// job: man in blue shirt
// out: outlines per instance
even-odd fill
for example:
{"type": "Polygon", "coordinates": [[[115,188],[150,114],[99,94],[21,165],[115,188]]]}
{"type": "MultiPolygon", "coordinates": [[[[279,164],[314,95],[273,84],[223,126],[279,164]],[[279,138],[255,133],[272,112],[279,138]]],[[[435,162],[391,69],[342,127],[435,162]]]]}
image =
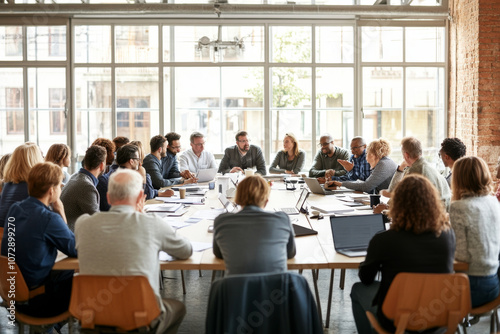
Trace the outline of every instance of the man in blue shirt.
{"type": "Polygon", "coordinates": [[[371,169],[369,164],[366,160],[366,148],[367,146],[365,140],[361,137],[357,136],[352,139],[350,145],[352,154],[349,161],[339,159],[338,161],[347,172],[344,176],[334,176],[330,179],[337,181],[353,181],[360,180],[365,181],[369,177],[371,173],[371,169]]]}
{"type": "Polygon", "coordinates": [[[14,257],[17,264],[30,291],[41,291],[26,303],[15,307],[21,312],[34,317],[51,317],[61,314],[68,309],[71,293],[73,271],[51,271],[57,256],[58,250],[71,257],[77,257],[74,233],[68,228],[63,204],[60,199],[63,175],[61,168],[53,163],[47,162],[36,164],[31,170],[28,177],[28,190],[30,197],[14,204],[9,209],[2,241],[1,254],[5,256],[14,257]]]}

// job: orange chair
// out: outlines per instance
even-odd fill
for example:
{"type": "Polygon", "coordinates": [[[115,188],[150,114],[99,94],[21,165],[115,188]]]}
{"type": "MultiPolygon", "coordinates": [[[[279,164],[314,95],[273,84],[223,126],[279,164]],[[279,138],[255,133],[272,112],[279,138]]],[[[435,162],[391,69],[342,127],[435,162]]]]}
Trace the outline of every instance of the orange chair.
{"type": "MultiPolygon", "coordinates": [[[[17,303],[25,302],[32,298],[45,292],[45,286],[29,291],[25,281],[19,268],[15,262],[9,262],[7,257],[3,256],[0,256],[0,295],[7,303],[9,306],[12,299],[17,303]],[[15,282],[15,294],[10,294],[10,282],[15,282]]],[[[68,311],[56,316],[43,318],[29,316],[22,313],[15,309],[15,318],[19,325],[19,333],[24,333],[24,325],[26,324],[33,327],[46,327],[53,324],[56,324],[69,319],[69,333],[72,333],[72,325],[71,316],[68,311]]]]}
{"type": "Polygon", "coordinates": [[[464,330],[464,334],[467,334],[466,327],[467,327],[478,322],[480,317],[490,315],[490,334],[500,333],[500,323],[497,311],[500,307],[500,295],[495,299],[488,303],[472,309],[470,315],[474,317],[473,319],[465,321],[462,325],[464,330]]]}
{"type": "Polygon", "coordinates": [[[150,323],[160,315],[161,311],[154,293],[147,278],[143,276],[111,276],[89,275],[75,275],[73,281],[71,300],[69,310],[71,314],[80,321],[82,332],[93,329],[97,326],[101,328],[107,327],[110,331],[132,331],[138,329],[142,332],[148,332],[150,323]]]}
{"type": "MultiPolygon", "coordinates": [[[[447,327],[447,334],[455,333],[458,326],[471,310],[470,291],[468,276],[462,273],[448,274],[399,273],[395,278],[390,287],[382,306],[382,310],[386,317],[393,320],[396,327],[396,334],[401,334],[408,330],[419,331],[436,327],[447,327]]],[[[379,324],[375,315],[368,311],[366,313],[371,324],[379,334],[389,334],[379,324]]]]}

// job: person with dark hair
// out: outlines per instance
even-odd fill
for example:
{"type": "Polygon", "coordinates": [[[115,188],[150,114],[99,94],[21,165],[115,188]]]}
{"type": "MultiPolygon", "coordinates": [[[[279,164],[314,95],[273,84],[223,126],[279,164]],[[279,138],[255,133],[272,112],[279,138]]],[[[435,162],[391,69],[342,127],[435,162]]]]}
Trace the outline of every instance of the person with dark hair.
{"type": "Polygon", "coordinates": [[[227,275],[258,273],[282,272],[287,270],[287,259],[295,257],[296,252],[293,229],[288,215],[283,212],[270,212],[264,210],[269,198],[271,188],[261,175],[246,176],[239,184],[236,193],[235,202],[243,208],[238,213],[225,213],[218,216],[214,222],[213,251],[215,256],[224,260],[226,267],[227,275]]]}
{"type": "Polygon", "coordinates": [[[104,171],[106,167],[106,160],[107,156],[106,149],[101,146],[94,145],[88,148],[83,160],[83,166],[78,173],[73,175],[63,189],[61,195],[61,200],[64,204],[65,212],[67,217],[70,230],[74,231],[74,223],[78,217],[85,213],[92,214],[99,211],[99,207],[100,197],[96,187],[98,183],[98,178],[104,171]]]}
{"type": "Polygon", "coordinates": [[[321,136],[318,146],[320,149],[317,153],[314,159],[313,165],[309,171],[309,177],[316,177],[321,184],[335,176],[341,176],[346,175],[347,172],[338,160],[349,160],[349,152],[344,148],[334,145],[333,136],[327,133],[321,136]]]}
{"type": "Polygon", "coordinates": [[[153,199],[158,196],[163,197],[169,197],[173,195],[173,190],[159,191],[153,188],[150,178],[147,177],[145,171],[142,173],[140,172],[141,164],[141,159],[138,146],[131,144],[126,144],[118,149],[116,153],[116,163],[118,164],[119,168],[106,174],[101,175],[98,179],[99,181],[97,187],[100,197],[100,203],[99,207],[101,212],[109,211],[110,207],[111,207],[109,203],[106,195],[108,191],[109,178],[115,171],[122,169],[130,169],[138,172],[142,176],[143,180],[144,194],[146,195],[146,199],[153,199]]]}
{"type": "MultiPolygon", "coordinates": [[[[71,149],[65,144],[54,144],[50,146],[45,157],[45,162],[52,162],[61,167],[61,169],[70,165],[71,157],[71,149]]],[[[67,172],[63,170],[64,176],[63,185],[69,181],[70,176],[67,172]]]]}
{"type": "Polygon", "coordinates": [[[454,273],[453,265],[455,249],[455,236],[450,224],[439,193],[430,181],[422,176],[412,174],[403,178],[396,187],[391,201],[389,214],[392,219],[392,223],[389,230],[377,234],[370,240],[365,261],[360,264],[359,271],[360,282],[354,284],[351,291],[352,309],[358,333],[372,333],[371,326],[366,315],[366,311],[370,311],[377,316],[379,322],[388,332],[395,333],[395,328],[392,320],[386,318],[382,310],[382,306],[390,285],[397,274],[402,272],[419,273],[454,273]],[[379,271],[381,272],[381,281],[374,281],[379,271]]]}
{"type": "Polygon", "coordinates": [[[115,145],[115,152],[121,147],[129,143],[130,142],[129,138],[122,136],[118,136],[114,138],[113,137],[113,142],[115,145]]]}
{"type": "Polygon", "coordinates": [[[217,168],[214,156],[212,153],[205,150],[205,137],[202,133],[198,132],[193,132],[190,137],[190,141],[191,149],[186,150],[181,154],[179,158],[179,162],[180,170],[183,171],[189,170],[193,175],[196,175],[200,169],[206,169],[217,168]]]}
{"type": "Polygon", "coordinates": [[[332,176],[331,179],[335,181],[365,181],[370,177],[372,169],[367,159],[367,145],[363,137],[357,136],[352,138],[350,146],[351,152],[352,154],[348,161],[340,159],[336,160],[344,167],[347,173],[341,176],[332,176]]]}
{"type": "Polygon", "coordinates": [[[30,291],[43,288],[43,292],[30,299],[25,303],[16,304],[16,308],[21,312],[34,317],[52,317],[67,311],[70,301],[73,271],[51,271],[56,259],[58,250],[71,257],[77,257],[74,234],[67,227],[64,206],[60,199],[63,175],[61,168],[52,162],[45,162],[34,165],[31,169],[27,180],[29,197],[23,201],[13,204],[9,210],[7,223],[5,227],[2,241],[1,254],[7,257],[11,242],[15,242],[15,260],[30,291]]]}
{"type": "Polygon", "coordinates": [[[474,308],[494,300],[500,293],[500,284],[497,272],[499,265],[498,256],[500,252],[500,206],[497,200],[493,195],[493,180],[488,165],[482,158],[471,156],[460,158],[454,162],[452,181],[452,200],[450,208],[450,221],[456,234],[457,248],[456,246],[455,260],[468,263],[467,273],[469,277],[472,307],[474,308]]]}
{"type": "MultiPolygon", "coordinates": [[[[196,183],[196,179],[189,176],[185,179],[181,178],[176,157],[168,148],[169,144],[166,137],[158,135],[151,138],[150,143],[151,153],[145,157],[143,165],[147,173],[151,176],[152,184],[155,189],[180,184],[196,183]]],[[[180,149],[179,141],[180,135],[171,132],[168,137],[172,140],[170,144],[172,150],[180,149]]]]}
{"type": "Polygon", "coordinates": [[[235,135],[236,145],[226,148],[224,155],[220,163],[218,171],[220,174],[242,172],[246,169],[256,167],[256,172],[262,175],[266,175],[266,164],[264,156],[260,147],[250,144],[250,140],[246,131],[240,131],[235,135]]]}
{"type": "Polygon", "coordinates": [[[453,166],[456,160],[466,155],[466,147],[464,143],[458,138],[445,138],[441,144],[441,148],[439,152],[439,155],[443,162],[446,167],[450,168],[450,173],[446,176],[446,180],[451,187],[451,181],[453,166]]]}
{"type": "Polygon", "coordinates": [[[106,150],[107,155],[106,162],[107,167],[106,172],[108,172],[112,169],[116,169],[119,165],[113,165],[116,149],[115,143],[109,139],[105,138],[98,138],[90,145],[93,146],[95,145],[104,147],[106,150]]]}

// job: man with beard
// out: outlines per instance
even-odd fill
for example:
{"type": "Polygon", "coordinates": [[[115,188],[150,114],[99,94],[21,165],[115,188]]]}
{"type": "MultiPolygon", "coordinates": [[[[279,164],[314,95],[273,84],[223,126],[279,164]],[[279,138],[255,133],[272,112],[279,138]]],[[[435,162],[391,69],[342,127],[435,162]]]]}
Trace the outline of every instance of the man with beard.
{"type": "Polygon", "coordinates": [[[246,169],[256,167],[257,171],[256,172],[266,176],[266,163],[262,151],[258,146],[250,145],[250,140],[248,139],[248,135],[246,131],[240,131],[235,135],[236,142],[235,146],[226,148],[225,153],[221,161],[218,172],[223,174],[228,173],[242,172],[246,169]]]}
{"type": "Polygon", "coordinates": [[[320,183],[324,183],[326,179],[330,179],[334,176],[341,176],[346,174],[347,172],[338,160],[349,160],[349,152],[345,149],[335,146],[333,138],[330,134],[325,134],[321,136],[318,146],[320,150],[315,156],[313,165],[309,172],[309,177],[316,177],[320,183]]]}
{"type": "Polygon", "coordinates": [[[83,166],[78,173],[74,174],[63,188],[60,198],[63,204],[68,225],[71,231],[74,231],[74,225],[77,218],[86,213],[91,215],[99,210],[100,196],[96,187],[98,183],[98,178],[104,171],[106,167],[106,159],[107,155],[105,147],[94,145],[87,149],[83,162],[83,166]]]}
{"type": "Polygon", "coordinates": [[[151,179],[144,169],[141,165],[140,156],[138,147],[132,144],[126,144],[117,150],[116,157],[116,162],[119,167],[118,169],[111,171],[107,174],[104,174],[99,177],[99,182],[97,187],[100,197],[100,211],[109,211],[110,207],[106,195],[108,191],[109,178],[116,170],[123,169],[130,169],[138,172],[142,176],[144,193],[146,195],[146,199],[151,199],[158,196],[163,197],[169,197],[173,195],[173,191],[171,190],[160,192],[153,187],[151,179]]]}
{"type": "Polygon", "coordinates": [[[164,136],[158,135],[151,138],[150,143],[151,153],[144,158],[143,166],[148,174],[150,175],[154,189],[180,184],[186,184],[196,182],[196,179],[192,177],[188,170],[189,175],[179,173],[176,157],[176,153],[180,150],[179,135],[174,133],[169,133],[167,136],[174,134],[177,136],[170,136],[171,141],[167,144],[167,140],[164,136]],[[166,147],[170,145],[170,149],[166,147]],[[185,176],[185,179],[181,177],[185,176]]]}

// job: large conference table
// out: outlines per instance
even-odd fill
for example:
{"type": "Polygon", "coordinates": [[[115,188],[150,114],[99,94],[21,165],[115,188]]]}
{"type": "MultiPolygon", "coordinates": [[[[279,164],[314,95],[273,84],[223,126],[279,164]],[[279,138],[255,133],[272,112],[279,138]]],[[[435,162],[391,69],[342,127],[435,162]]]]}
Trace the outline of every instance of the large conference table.
{"type": "MultiPolygon", "coordinates": [[[[295,237],[296,249],[296,254],[294,258],[288,260],[288,270],[299,270],[310,269],[313,273],[314,288],[320,315],[321,313],[317,283],[317,277],[320,269],[332,269],[328,305],[331,304],[333,269],[357,269],[365,257],[348,257],[336,252],[334,246],[329,217],[325,215],[323,219],[311,219],[308,214],[290,215],[291,221],[295,224],[314,229],[319,234],[299,237],[295,237]]],[[[198,252],[194,252],[188,260],[177,260],[166,262],[160,262],[161,270],[225,270],[224,261],[215,257],[211,248],[198,252]]],[[[287,190],[282,181],[274,181],[270,198],[265,210],[274,211],[275,208],[286,207],[294,207],[300,194],[302,185],[297,185],[294,191],[287,190]]],[[[213,224],[213,220],[204,219],[194,224],[180,229],[176,233],[185,237],[191,241],[209,243],[213,242],[213,233],[208,232],[208,227],[213,224]]],[[[191,205],[183,217],[188,218],[200,210],[223,208],[218,198],[218,194],[215,190],[211,190],[206,193],[205,205],[191,205]]],[[[320,195],[311,193],[306,201],[308,206],[334,203],[339,206],[341,202],[333,195],[320,195]]],[[[78,259],[72,258],[61,258],[55,264],[53,270],[78,270],[78,259]]],[[[455,262],[455,271],[467,271],[467,264],[455,262]]],[[[147,201],[147,204],[162,203],[155,200],[147,201]]],[[[329,324],[329,306],[328,308],[326,328],[329,324]]],[[[372,211],[355,212],[369,215],[372,211]]],[[[341,286],[343,286],[344,271],[341,277],[341,286]]]]}

